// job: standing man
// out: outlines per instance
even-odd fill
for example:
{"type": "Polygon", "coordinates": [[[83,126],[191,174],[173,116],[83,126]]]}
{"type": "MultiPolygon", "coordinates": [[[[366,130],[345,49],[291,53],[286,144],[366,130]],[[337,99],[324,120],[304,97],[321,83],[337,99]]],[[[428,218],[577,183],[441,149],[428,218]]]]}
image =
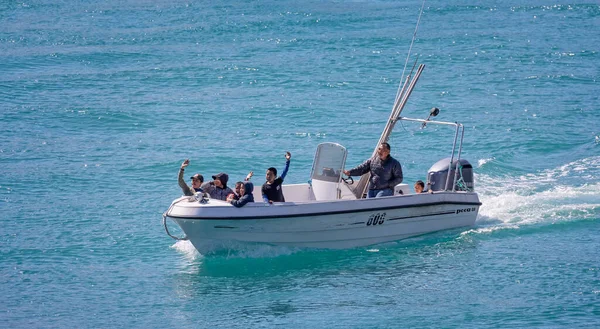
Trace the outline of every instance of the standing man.
{"type": "Polygon", "coordinates": [[[368,198],[388,196],[392,196],[394,187],[398,184],[402,182],[403,178],[402,168],[400,162],[390,156],[391,146],[386,142],[380,144],[377,150],[377,155],[367,160],[362,164],[350,170],[344,170],[344,174],[348,176],[360,176],[366,173],[370,172],[371,177],[369,183],[367,196],[368,198]]]}
{"type": "Polygon", "coordinates": [[[201,186],[204,180],[202,175],[198,173],[191,177],[192,181],[192,186],[188,186],[185,182],[183,178],[185,168],[189,165],[190,161],[188,158],[182,164],[179,171],[178,179],[178,183],[182,190],[185,196],[191,196],[198,192],[203,192],[201,186]]]}

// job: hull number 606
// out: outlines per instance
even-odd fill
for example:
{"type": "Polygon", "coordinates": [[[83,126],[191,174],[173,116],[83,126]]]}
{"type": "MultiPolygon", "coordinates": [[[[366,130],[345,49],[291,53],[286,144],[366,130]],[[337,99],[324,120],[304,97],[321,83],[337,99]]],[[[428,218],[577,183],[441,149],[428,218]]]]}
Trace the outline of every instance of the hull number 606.
{"type": "Polygon", "coordinates": [[[381,225],[384,223],[386,214],[384,211],[384,213],[380,213],[372,214],[369,218],[366,225],[369,226],[381,225]]]}

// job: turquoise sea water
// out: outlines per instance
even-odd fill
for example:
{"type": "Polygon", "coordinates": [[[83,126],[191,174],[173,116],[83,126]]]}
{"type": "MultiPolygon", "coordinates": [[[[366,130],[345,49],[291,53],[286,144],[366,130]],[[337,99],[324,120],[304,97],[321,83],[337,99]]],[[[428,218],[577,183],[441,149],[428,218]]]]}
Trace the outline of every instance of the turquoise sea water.
{"type": "MultiPolygon", "coordinates": [[[[192,162],[186,173],[201,172],[207,177],[226,170],[235,182],[253,169],[259,183],[267,166],[283,167],[285,150],[293,155],[287,183],[303,183],[308,179],[316,144],[327,141],[342,143],[349,149],[348,166],[356,165],[370,155],[390,112],[421,5],[419,1],[245,1],[241,2],[105,1],[32,1],[0,3],[0,328],[103,328],[114,327],[175,328],[531,328],[600,328],[600,5],[594,1],[549,2],[545,1],[427,1],[409,64],[417,60],[427,66],[403,114],[423,119],[432,106],[441,108],[440,120],[462,122],[466,127],[464,156],[475,166],[476,186],[483,204],[475,226],[372,247],[338,251],[252,246],[212,255],[199,255],[188,242],[175,243],[164,233],[160,215],[181,192],[176,183],[177,168],[186,157],[192,162]]],[[[392,154],[402,162],[407,183],[424,178],[428,167],[448,154],[452,132],[439,127],[397,126],[391,140],[392,154]]]]}

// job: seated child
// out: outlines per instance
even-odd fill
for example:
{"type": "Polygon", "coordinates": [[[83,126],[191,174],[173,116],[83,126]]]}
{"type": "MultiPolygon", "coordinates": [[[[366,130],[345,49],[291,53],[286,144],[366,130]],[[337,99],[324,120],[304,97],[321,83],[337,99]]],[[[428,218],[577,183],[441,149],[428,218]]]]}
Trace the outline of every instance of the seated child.
{"type": "Polygon", "coordinates": [[[254,187],[252,182],[248,181],[244,181],[240,188],[239,196],[240,195],[238,200],[233,199],[233,197],[229,198],[228,198],[227,202],[228,201],[234,206],[239,208],[244,206],[245,205],[249,202],[254,202],[253,191],[254,187]]]}
{"type": "Polygon", "coordinates": [[[419,180],[415,183],[414,187],[415,193],[417,193],[418,194],[423,192],[424,188],[424,182],[420,180],[419,180]]]}

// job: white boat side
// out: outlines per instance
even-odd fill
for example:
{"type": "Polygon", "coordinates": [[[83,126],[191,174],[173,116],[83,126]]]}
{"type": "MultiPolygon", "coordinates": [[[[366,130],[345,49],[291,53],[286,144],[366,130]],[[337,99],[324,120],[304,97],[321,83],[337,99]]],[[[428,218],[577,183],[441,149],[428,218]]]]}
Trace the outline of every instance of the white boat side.
{"type": "MultiPolygon", "coordinates": [[[[203,204],[193,198],[185,197],[175,200],[166,215],[179,225],[196,249],[202,253],[206,253],[231,242],[252,242],[299,247],[341,249],[372,245],[379,243],[398,240],[437,231],[473,225],[481,204],[476,193],[466,192],[437,192],[367,199],[293,202],[276,203],[270,205],[262,202],[250,203],[241,208],[236,208],[226,202],[212,199],[203,204]]],[[[301,187],[309,184],[299,184],[295,187],[301,187]]]]}

